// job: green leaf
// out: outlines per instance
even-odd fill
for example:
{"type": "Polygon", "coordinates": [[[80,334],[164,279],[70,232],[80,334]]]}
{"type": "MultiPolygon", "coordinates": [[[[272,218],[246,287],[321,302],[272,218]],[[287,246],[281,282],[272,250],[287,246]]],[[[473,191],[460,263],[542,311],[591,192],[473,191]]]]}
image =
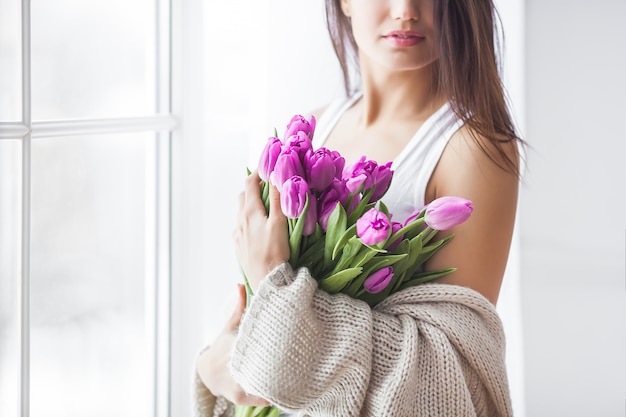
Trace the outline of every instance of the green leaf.
{"type": "Polygon", "coordinates": [[[335,245],[332,254],[331,259],[335,259],[339,251],[342,250],[349,240],[356,236],[356,224],[354,224],[348,228],[339,239],[335,245]]]}
{"type": "Polygon", "coordinates": [[[267,214],[270,210],[269,203],[269,198],[270,186],[269,182],[265,181],[263,181],[261,193],[261,198],[265,208],[267,214]]]}
{"type": "Polygon", "coordinates": [[[439,250],[444,246],[452,239],[454,235],[448,235],[448,236],[422,248],[421,252],[415,261],[416,264],[421,265],[429,259],[439,250]]]}
{"type": "Polygon", "coordinates": [[[400,286],[399,290],[403,290],[412,286],[423,284],[442,277],[454,272],[457,268],[448,268],[444,269],[416,274],[411,278],[407,280],[400,286]]]}
{"type": "Polygon", "coordinates": [[[385,214],[388,217],[386,218],[390,218],[389,210],[388,209],[386,205],[381,201],[378,202],[379,207],[378,210],[385,214]]]}
{"type": "Polygon", "coordinates": [[[409,239],[403,239],[402,242],[389,254],[396,255],[406,255],[403,259],[397,262],[394,267],[394,271],[403,272],[410,266],[410,255],[411,247],[409,239]]]}
{"type": "Polygon", "coordinates": [[[380,249],[371,247],[371,246],[363,244],[363,246],[356,255],[351,263],[351,266],[354,267],[362,266],[370,260],[379,253],[385,253],[385,251],[381,251],[380,249]]]}
{"type": "Polygon", "coordinates": [[[341,257],[333,269],[333,273],[340,271],[349,267],[352,259],[358,252],[361,248],[362,244],[358,238],[354,236],[347,241],[343,248],[341,257]]]}
{"type": "Polygon", "coordinates": [[[298,218],[295,225],[292,230],[290,230],[289,242],[290,248],[290,259],[289,261],[292,266],[294,266],[299,256],[300,250],[300,245],[302,238],[302,234],[306,217],[308,211],[309,203],[309,196],[307,195],[304,208],[301,214],[298,218]]]}
{"type": "Polygon", "coordinates": [[[331,294],[338,293],[355,278],[361,274],[363,268],[359,267],[354,268],[347,268],[335,273],[329,277],[325,278],[320,281],[320,287],[325,291],[331,294]]]}
{"type": "Polygon", "coordinates": [[[319,262],[323,260],[325,244],[325,235],[321,235],[316,241],[312,237],[309,240],[309,246],[300,256],[297,261],[296,267],[303,266],[308,263],[313,262],[319,262]]]}
{"type": "Polygon", "coordinates": [[[326,237],[326,244],[324,250],[324,264],[328,267],[335,256],[335,247],[346,232],[347,224],[347,216],[343,207],[341,204],[337,204],[329,216],[326,237]]]}
{"type": "Polygon", "coordinates": [[[353,224],[362,216],[364,212],[368,211],[371,208],[375,206],[375,203],[368,203],[373,193],[373,189],[370,190],[364,195],[359,203],[352,213],[348,216],[348,224],[353,224]]]}
{"type": "Polygon", "coordinates": [[[412,233],[422,229],[424,222],[423,218],[414,221],[406,225],[396,232],[390,236],[385,247],[387,247],[398,239],[404,235],[405,238],[410,239],[414,238],[418,233],[412,233]]]}
{"type": "Polygon", "coordinates": [[[271,407],[271,410],[269,411],[265,417],[279,417],[281,414],[281,410],[275,407],[271,407]]]}

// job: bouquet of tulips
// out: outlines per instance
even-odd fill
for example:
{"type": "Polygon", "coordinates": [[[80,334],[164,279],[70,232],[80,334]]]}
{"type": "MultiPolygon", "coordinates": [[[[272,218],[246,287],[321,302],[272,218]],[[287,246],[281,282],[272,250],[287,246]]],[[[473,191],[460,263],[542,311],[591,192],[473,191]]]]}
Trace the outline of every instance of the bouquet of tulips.
{"type": "MultiPolygon", "coordinates": [[[[393,221],[392,214],[381,200],[390,186],[393,175],[390,162],[382,165],[362,157],[347,167],[343,157],[337,152],[325,148],[313,149],[312,140],[315,128],[315,118],[295,115],[290,122],[281,141],[276,132],[269,138],[260,158],[258,172],[263,181],[262,198],[267,210],[270,182],[280,190],[281,211],[288,217],[290,253],[290,264],[295,269],[305,266],[317,280],[320,289],[332,294],[343,293],[366,302],[372,307],[395,292],[436,279],[452,272],[454,268],[425,272],[422,265],[454,236],[436,239],[437,231],[449,229],[467,220],[473,210],[471,201],[451,196],[438,198],[422,209],[417,210],[402,223],[393,221]]],[[[278,417],[281,411],[275,407],[235,406],[235,417],[278,417]]],[[[248,300],[253,295],[247,282],[248,300]]]]}

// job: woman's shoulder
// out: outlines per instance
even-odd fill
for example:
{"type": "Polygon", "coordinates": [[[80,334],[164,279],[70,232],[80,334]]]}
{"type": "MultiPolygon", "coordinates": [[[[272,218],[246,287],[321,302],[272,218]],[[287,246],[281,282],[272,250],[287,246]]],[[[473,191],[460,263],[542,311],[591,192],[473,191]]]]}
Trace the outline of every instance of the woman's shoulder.
{"type": "Polygon", "coordinates": [[[507,259],[514,222],[517,203],[519,180],[516,171],[506,166],[507,157],[514,161],[518,159],[517,143],[513,141],[496,143],[472,131],[467,126],[463,126],[451,137],[431,178],[427,192],[427,201],[446,195],[452,195],[462,197],[472,201],[475,209],[469,221],[453,230],[455,237],[447,247],[433,257],[428,266],[433,269],[441,269],[443,265],[458,267],[456,272],[441,280],[442,282],[467,286],[478,291],[495,304],[507,259]]]}
{"type": "Polygon", "coordinates": [[[461,181],[469,179],[466,175],[459,175],[461,170],[467,174],[472,174],[484,177],[511,177],[509,181],[518,182],[517,178],[520,167],[520,151],[517,140],[489,139],[473,130],[465,123],[450,138],[443,152],[437,168],[440,173],[441,180],[445,182],[450,181],[461,181]]]}

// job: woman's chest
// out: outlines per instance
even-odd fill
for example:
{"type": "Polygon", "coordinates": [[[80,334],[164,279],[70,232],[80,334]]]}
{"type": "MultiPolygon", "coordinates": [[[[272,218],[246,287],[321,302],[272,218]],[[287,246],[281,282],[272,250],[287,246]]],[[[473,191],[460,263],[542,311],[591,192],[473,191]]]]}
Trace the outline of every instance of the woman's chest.
{"type": "Polygon", "coordinates": [[[364,128],[355,123],[351,123],[350,120],[340,120],[330,133],[324,142],[323,146],[329,149],[337,151],[345,158],[347,165],[364,156],[381,164],[396,160],[412,139],[419,127],[420,123],[403,123],[389,124],[382,126],[377,125],[364,128]]]}

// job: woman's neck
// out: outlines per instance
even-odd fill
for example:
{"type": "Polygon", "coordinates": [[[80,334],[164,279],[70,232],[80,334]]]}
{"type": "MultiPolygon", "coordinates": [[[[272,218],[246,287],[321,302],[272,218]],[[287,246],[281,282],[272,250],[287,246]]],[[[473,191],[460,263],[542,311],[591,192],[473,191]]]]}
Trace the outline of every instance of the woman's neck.
{"type": "Polygon", "coordinates": [[[365,64],[361,69],[363,96],[359,103],[358,122],[363,128],[382,123],[409,121],[423,121],[441,106],[447,100],[436,91],[434,86],[433,65],[417,70],[398,72],[384,71],[378,68],[374,71],[365,64]]]}

